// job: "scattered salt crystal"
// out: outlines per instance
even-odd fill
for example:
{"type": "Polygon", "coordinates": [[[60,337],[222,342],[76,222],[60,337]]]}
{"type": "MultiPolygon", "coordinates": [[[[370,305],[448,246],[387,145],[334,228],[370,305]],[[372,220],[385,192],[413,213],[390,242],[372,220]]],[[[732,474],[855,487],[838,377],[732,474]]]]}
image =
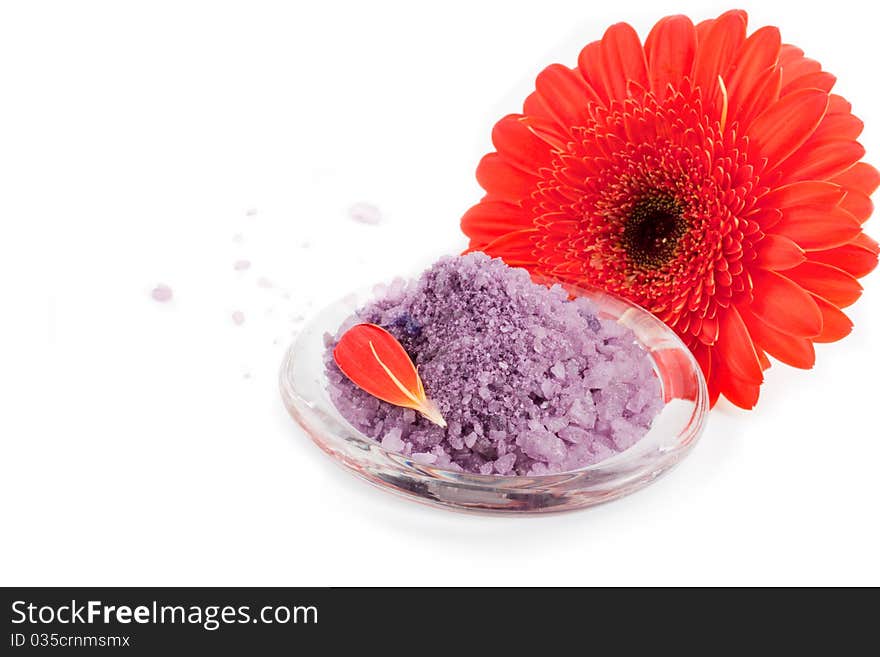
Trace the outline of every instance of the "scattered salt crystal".
{"type": "Polygon", "coordinates": [[[245,314],[241,311],[235,311],[231,314],[231,318],[234,324],[240,326],[245,322],[245,314]]]}
{"type": "Polygon", "coordinates": [[[244,242],[244,237],[243,233],[240,233],[240,232],[233,235],[232,241],[237,244],[240,244],[244,242]]]}
{"type": "Polygon", "coordinates": [[[241,259],[243,260],[237,260],[233,265],[234,270],[239,271],[243,271],[249,269],[251,266],[251,262],[248,260],[241,259]]]}
{"type": "Polygon", "coordinates": [[[251,217],[256,215],[257,213],[257,209],[255,208],[250,208],[246,210],[245,215],[251,217]]]}
{"type": "Polygon", "coordinates": [[[371,225],[378,225],[381,221],[381,214],[379,209],[374,205],[368,203],[360,202],[351,206],[348,212],[351,219],[358,222],[371,225]]]}
{"type": "Polygon", "coordinates": [[[272,281],[265,277],[260,277],[257,281],[257,285],[262,288],[268,289],[273,287],[272,281]]]}
{"type": "Polygon", "coordinates": [[[171,288],[164,284],[158,284],[151,292],[152,299],[158,302],[163,303],[170,301],[173,296],[173,292],[171,288]]]}

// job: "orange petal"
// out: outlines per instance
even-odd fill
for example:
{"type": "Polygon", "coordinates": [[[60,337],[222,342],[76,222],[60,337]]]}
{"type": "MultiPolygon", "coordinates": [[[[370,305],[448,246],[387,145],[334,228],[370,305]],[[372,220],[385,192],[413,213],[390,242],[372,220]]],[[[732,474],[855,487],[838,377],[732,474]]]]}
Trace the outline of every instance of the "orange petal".
{"type": "Polygon", "coordinates": [[[773,228],[774,232],[789,238],[806,250],[831,248],[848,242],[861,232],[861,226],[855,218],[841,207],[826,208],[814,206],[796,206],[784,210],[782,220],[773,228]]]}
{"type": "Polygon", "coordinates": [[[851,332],[853,325],[850,319],[836,306],[830,302],[820,297],[814,295],[813,297],[823,317],[823,329],[820,334],[812,338],[813,342],[824,343],[834,342],[841,339],[846,336],[851,332]]]}
{"type": "Polygon", "coordinates": [[[731,116],[736,116],[738,109],[748,102],[754,95],[758,84],[762,83],[761,74],[769,68],[775,66],[778,59],[781,43],[780,34],[778,28],[771,26],[765,26],[756,31],[747,38],[737,54],[727,86],[731,116]]]}
{"type": "Polygon", "coordinates": [[[811,138],[817,142],[823,142],[837,139],[842,140],[848,139],[853,140],[857,139],[864,127],[864,123],[860,119],[849,113],[837,113],[835,114],[827,114],[819,125],[811,138]]]}
{"type": "Polygon", "coordinates": [[[806,290],[824,298],[841,308],[849,306],[861,296],[862,287],[855,278],[846,272],[833,266],[817,262],[808,261],[788,271],[784,274],[806,290]]]}
{"type": "Polygon", "coordinates": [[[831,207],[838,204],[845,194],[845,190],[838,185],[829,182],[808,180],[797,182],[775,188],[770,191],[761,198],[761,206],[766,207],[784,208],[801,205],[814,205],[831,207]]]}
{"type": "Polygon", "coordinates": [[[830,265],[838,268],[857,278],[863,277],[872,271],[877,266],[878,260],[877,250],[853,242],[828,250],[810,252],[809,259],[830,265]]]}
{"type": "Polygon", "coordinates": [[[473,241],[486,244],[507,233],[526,228],[532,225],[531,218],[527,212],[517,205],[500,201],[482,201],[469,209],[461,219],[461,227],[463,232],[473,241]]]}
{"type": "Polygon", "coordinates": [[[790,269],[804,262],[806,258],[804,251],[793,241],[783,236],[770,233],[764,236],[757,244],[755,248],[757,257],[755,263],[762,268],[776,271],[790,269]]]}
{"type": "Polygon", "coordinates": [[[801,287],[786,277],[771,271],[757,270],[752,273],[754,288],[754,299],[750,307],[751,312],[769,326],[783,333],[801,337],[811,337],[819,334],[822,330],[822,315],[813,297],[801,287]]]}
{"type": "Polygon", "coordinates": [[[372,396],[392,404],[418,410],[432,421],[441,426],[447,426],[435,406],[427,400],[421,380],[409,356],[396,338],[383,328],[372,324],[359,324],[346,331],[336,344],[333,353],[334,360],[339,368],[352,382],[372,396]]]}
{"type": "Polygon", "coordinates": [[[737,52],[745,40],[747,17],[742,10],[731,10],[723,14],[705,28],[703,33],[698,29],[699,39],[694,63],[693,78],[695,87],[702,89],[708,107],[717,102],[720,90],[718,78],[727,74],[737,52]]]}
{"type": "Polygon", "coordinates": [[[857,219],[856,220],[863,224],[870,217],[873,212],[874,206],[872,201],[869,196],[855,189],[849,189],[840,205],[857,219]]]}
{"type": "Polygon", "coordinates": [[[664,99],[668,85],[678,86],[682,79],[691,74],[696,47],[696,34],[692,21],[682,14],[661,19],[652,29],[645,42],[645,50],[649,71],[651,89],[658,98],[664,99]]]}
{"type": "Polygon", "coordinates": [[[869,195],[873,193],[880,185],[880,172],[876,168],[865,162],[857,162],[855,165],[833,178],[831,182],[838,184],[846,188],[857,190],[864,194],[869,195]]]}
{"type": "Polygon", "coordinates": [[[628,96],[628,82],[635,82],[644,88],[648,88],[648,78],[645,54],[636,31],[628,23],[617,23],[606,30],[601,42],[602,61],[603,65],[602,78],[605,87],[612,99],[625,100],[628,96]]]}
{"type": "Polygon", "coordinates": [[[789,180],[828,180],[844,172],[864,156],[865,150],[863,146],[855,141],[843,139],[826,141],[816,144],[807,144],[805,148],[801,148],[784,163],[781,169],[785,178],[789,180]]]}
{"type": "Polygon", "coordinates": [[[485,189],[490,200],[499,200],[517,203],[530,197],[531,193],[536,190],[537,178],[520,170],[502,159],[498,154],[493,152],[484,156],[477,166],[476,175],[479,184],[485,189]]]}
{"type": "Polygon", "coordinates": [[[533,254],[534,244],[532,239],[536,234],[535,229],[524,229],[503,235],[485,246],[482,250],[489,255],[503,258],[506,263],[511,266],[526,266],[535,264],[535,258],[533,254]]]}
{"type": "Polygon", "coordinates": [[[723,384],[722,393],[728,400],[736,406],[745,410],[750,410],[754,408],[758,401],[760,389],[760,385],[744,381],[732,375],[729,375],[723,378],[723,384]]]}
{"type": "Polygon", "coordinates": [[[768,158],[767,169],[773,169],[796,151],[813,133],[825,114],[828,104],[827,94],[818,90],[804,89],[783,97],[754,120],[749,129],[749,137],[757,155],[768,158]]]}
{"type": "Polygon", "coordinates": [[[800,78],[804,76],[821,71],[821,66],[817,61],[803,57],[803,51],[796,48],[792,51],[788,46],[784,45],[781,50],[780,55],[780,62],[783,72],[783,89],[787,88],[800,78]]]}
{"type": "Polygon", "coordinates": [[[529,174],[537,174],[541,168],[548,167],[552,164],[553,154],[547,143],[534,134],[522,120],[522,115],[510,114],[499,120],[492,129],[492,141],[498,153],[505,161],[529,174]]]}
{"type": "Polygon", "coordinates": [[[811,369],[815,362],[815,351],[811,340],[782,333],[767,325],[747,310],[743,310],[741,314],[755,343],[762,349],[779,361],[800,369],[811,369]]]}
{"type": "Polygon", "coordinates": [[[763,380],[762,369],[748,330],[735,306],[731,306],[727,309],[720,312],[717,352],[724,361],[726,367],[731,374],[745,381],[759,385],[763,380]]]}
{"type": "Polygon", "coordinates": [[[578,69],[585,81],[595,92],[598,96],[600,105],[607,105],[609,99],[608,90],[605,88],[603,80],[603,71],[604,67],[602,55],[602,47],[600,41],[594,41],[585,46],[579,54],[578,61],[578,69]]]}
{"type": "Polygon", "coordinates": [[[552,64],[543,70],[536,79],[536,91],[541,102],[549,115],[566,133],[571,127],[585,125],[590,118],[587,109],[589,100],[599,102],[599,98],[592,89],[579,74],[560,64],[552,64]]]}
{"type": "Polygon", "coordinates": [[[815,70],[790,81],[786,84],[782,90],[782,94],[785,95],[801,89],[819,89],[829,93],[836,82],[836,77],[828,72],[819,70],[815,70]]]}

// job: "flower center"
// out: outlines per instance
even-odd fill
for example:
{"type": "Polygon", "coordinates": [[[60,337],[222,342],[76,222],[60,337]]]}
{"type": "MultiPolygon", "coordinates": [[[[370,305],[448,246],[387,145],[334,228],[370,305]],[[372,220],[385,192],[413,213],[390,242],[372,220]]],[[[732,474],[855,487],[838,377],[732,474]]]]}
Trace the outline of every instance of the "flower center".
{"type": "Polygon", "coordinates": [[[687,224],[682,215],[681,208],[674,198],[664,195],[639,199],[635,204],[625,223],[622,234],[621,243],[635,265],[644,268],[653,269],[661,267],[673,256],[679,240],[687,231],[687,224]]]}

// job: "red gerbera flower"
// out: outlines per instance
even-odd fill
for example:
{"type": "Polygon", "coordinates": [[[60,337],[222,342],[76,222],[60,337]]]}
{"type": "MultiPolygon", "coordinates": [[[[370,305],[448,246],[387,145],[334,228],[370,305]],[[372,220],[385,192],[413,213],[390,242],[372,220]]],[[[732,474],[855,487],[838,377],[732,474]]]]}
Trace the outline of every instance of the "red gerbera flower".
{"type": "Polygon", "coordinates": [[[673,327],[694,352],[706,376],[714,405],[720,393],[743,409],[755,406],[769,355],[798,368],[814,365],[814,342],[836,341],[850,332],[852,324],[842,310],[862,293],[858,280],[877,265],[879,246],[860,229],[874,208],[869,196],[880,183],[878,171],[860,160],[865,150],[856,140],[863,127],[846,100],[830,92],[836,79],[794,46],[781,43],[778,28],[765,26],[746,37],[747,15],[742,11],[732,11],[694,26],[686,16],[664,17],[652,30],[643,46],[631,25],[619,23],[581,51],[576,69],[554,64],[541,72],[521,114],[505,116],[492,129],[495,151],[482,158],[476,177],[488,194],[461,219],[472,250],[481,250],[537,274],[600,287],[635,301],[673,327]]]}

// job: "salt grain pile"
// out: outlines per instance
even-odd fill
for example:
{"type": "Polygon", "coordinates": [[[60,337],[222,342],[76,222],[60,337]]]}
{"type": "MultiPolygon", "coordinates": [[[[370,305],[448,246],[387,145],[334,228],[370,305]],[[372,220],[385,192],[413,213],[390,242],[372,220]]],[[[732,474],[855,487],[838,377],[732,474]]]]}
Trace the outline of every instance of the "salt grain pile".
{"type": "Polygon", "coordinates": [[[533,283],[526,272],[480,253],[441,259],[413,283],[395,282],[381,297],[360,310],[341,327],[336,337],[326,336],[326,364],[331,398],[341,413],[355,427],[387,448],[433,466],[484,474],[545,474],[576,469],[603,460],[631,446],[646,433],[663,404],[650,357],[635,343],[632,332],[613,321],[597,319],[593,306],[587,299],[570,300],[560,287],[548,288],[533,283]],[[345,330],[362,321],[382,326],[398,339],[415,362],[429,397],[436,402],[448,424],[444,430],[412,411],[381,402],[352,384],[332,361],[332,348],[345,330]]]}

